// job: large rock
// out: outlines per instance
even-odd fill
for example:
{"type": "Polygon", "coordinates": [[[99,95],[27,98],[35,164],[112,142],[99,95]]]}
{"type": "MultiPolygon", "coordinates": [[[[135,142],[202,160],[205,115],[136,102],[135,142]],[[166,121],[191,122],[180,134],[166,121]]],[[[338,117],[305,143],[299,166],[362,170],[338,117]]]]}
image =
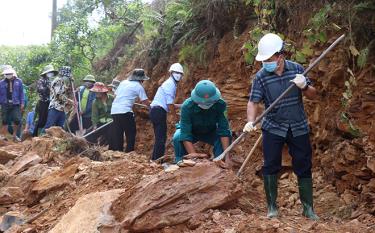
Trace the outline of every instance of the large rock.
{"type": "Polygon", "coordinates": [[[10,160],[12,160],[16,158],[21,155],[21,153],[16,151],[9,150],[5,147],[1,148],[0,149],[0,164],[5,164],[10,160]]]}
{"type": "Polygon", "coordinates": [[[1,188],[0,189],[0,205],[10,204],[18,202],[24,197],[24,194],[20,187],[3,187],[1,188]]]}
{"type": "Polygon", "coordinates": [[[29,153],[19,158],[19,160],[14,164],[10,170],[11,175],[14,175],[19,173],[25,170],[31,166],[35,165],[41,162],[43,160],[36,154],[31,154],[29,153]]]}
{"type": "Polygon", "coordinates": [[[6,185],[7,186],[19,187],[25,192],[30,191],[30,187],[33,183],[34,182],[39,180],[43,177],[51,173],[60,169],[61,168],[55,167],[49,167],[48,165],[44,164],[37,164],[32,166],[25,171],[21,172],[20,173],[16,175],[10,176],[6,185]]]}
{"type": "Polygon", "coordinates": [[[44,137],[35,137],[32,139],[31,150],[42,157],[44,163],[46,163],[52,160],[58,153],[56,145],[57,144],[56,139],[44,137]]]}
{"type": "Polygon", "coordinates": [[[71,159],[65,166],[63,169],[53,172],[39,180],[32,186],[30,196],[33,200],[34,201],[38,200],[41,197],[47,192],[62,188],[63,187],[67,185],[71,182],[72,182],[74,176],[78,170],[79,165],[81,164],[83,159],[79,158],[74,158],[76,159],[71,159]]]}
{"type": "Polygon", "coordinates": [[[70,209],[68,213],[64,215],[57,225],[48,233],[88,233],[99,232],[98,228],[104,225],[111,225],[114,223],[114,219],[109,210],[111,204],[115,199],[119,197],[124,190],[122,189],[117,189],[104,192],[91,193],[82,197],[78,199],[74,206],[70,209]]]}
{"type": "Polygon", "coordinates": [[[233,201],[237,199],[242,195],[242,191],[239,179],[231,171],[221,169],[213,163],[199,163],[193,167],[182,168],[172,173],[162,173],[151,176],[137,184],[133,189],[127,191],[122,195],[118,199],[112,206],[112,210],[118,221],[122,221],[122,227],[134,231],[148,231],[185,222],[193,216],[210,208],[216,208],[233,201]]]}
{"type": "Polygon", "coordinates": [[[4,165],[0,164],[0,182],[1,182],[6,179],[9,175],[9,171],[8,170],[4,165]]]}

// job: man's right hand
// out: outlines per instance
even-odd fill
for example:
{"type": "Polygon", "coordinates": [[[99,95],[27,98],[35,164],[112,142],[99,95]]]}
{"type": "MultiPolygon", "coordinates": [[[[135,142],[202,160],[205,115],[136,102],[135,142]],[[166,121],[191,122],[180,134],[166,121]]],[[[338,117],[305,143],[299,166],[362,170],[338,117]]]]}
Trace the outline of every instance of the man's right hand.
{"type": "Polygon", "coordinates": [[[243,132],[249,133],[257,130],[257,129],[253,122],[249,121],[251,122],[247,122],[243,129],[243,132]]]}

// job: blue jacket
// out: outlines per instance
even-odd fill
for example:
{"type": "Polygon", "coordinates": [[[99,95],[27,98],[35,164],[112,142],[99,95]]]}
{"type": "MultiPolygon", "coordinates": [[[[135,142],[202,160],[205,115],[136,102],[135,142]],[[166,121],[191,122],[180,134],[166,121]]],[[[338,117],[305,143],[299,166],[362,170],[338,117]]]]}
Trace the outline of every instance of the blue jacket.
{"type": "MultiPolygon", "coordinates": [[[[25,98],[24,90],[22,80],[18,78],[15,78],[13,84],[12,101],[14,105],[17,105],[24,104],[25,98]]],[[[4,78],[4,79],[0,81],[0,104],[6,104],[8,103],[7,96],[8,81],[4,78]]]]}

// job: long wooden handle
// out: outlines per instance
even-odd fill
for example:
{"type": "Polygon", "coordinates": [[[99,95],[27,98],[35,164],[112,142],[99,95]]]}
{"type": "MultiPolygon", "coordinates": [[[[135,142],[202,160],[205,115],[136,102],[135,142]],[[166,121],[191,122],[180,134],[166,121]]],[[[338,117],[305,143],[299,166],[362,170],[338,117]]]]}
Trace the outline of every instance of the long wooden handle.
{"type": "Polygon", "coordinates": [[[250,159],[252,154],[256,151],[255,150],[261,141],[262,139],[262,133],[257,140],[249,153],[246,158],[242,165],[237,173],[237,177],[238,175],[239,177],[242,172],[244,168],[250,159]]]}

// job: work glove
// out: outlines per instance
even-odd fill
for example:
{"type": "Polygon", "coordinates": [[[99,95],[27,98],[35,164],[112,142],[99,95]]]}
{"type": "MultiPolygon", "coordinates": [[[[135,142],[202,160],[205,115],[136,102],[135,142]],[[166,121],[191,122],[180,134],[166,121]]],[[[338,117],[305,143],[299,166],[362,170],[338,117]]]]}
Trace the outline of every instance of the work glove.
{"type": "Polygon", "coordinates": [[[303,89],[306,87],[307,83],[306,77],[302,74],[296,74],[296,77],[292,80],[290,81],[294,83],[295,83],[295,84],[298,88],[303,89]]]}
{"type": "Polygon", "coordinates": [[[248,121],[243,129],[243,132],[248,133],[255,131],[256,131],[256,126],[252,124],[254,123],[250,121],[249,123],[248,121]]]}

